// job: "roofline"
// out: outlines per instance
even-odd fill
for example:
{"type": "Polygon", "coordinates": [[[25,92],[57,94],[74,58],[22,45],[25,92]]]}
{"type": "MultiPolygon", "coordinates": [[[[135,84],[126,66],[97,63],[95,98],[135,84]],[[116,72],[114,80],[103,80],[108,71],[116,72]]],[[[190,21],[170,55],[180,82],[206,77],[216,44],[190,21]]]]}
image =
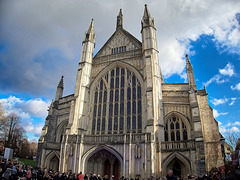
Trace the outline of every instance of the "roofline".
{"type": "Polygon", "coordinates": [[[105,46],[113,37],[118,31],[123,31],[121,32],[125,33],[126,36],[130,36],[133,40],[134,38],[134,42],[135,40],[137,44],[138,43],[141,47],[142,45],[141,41],[140,41],[130,33],[126,30],[123,28],[117,28],[116,30],[111,36],[104,44],[101,48],[95,55],[93,58],[94,60],[95,56],[96,58],[98,54],[102,51],[105,46]]]}

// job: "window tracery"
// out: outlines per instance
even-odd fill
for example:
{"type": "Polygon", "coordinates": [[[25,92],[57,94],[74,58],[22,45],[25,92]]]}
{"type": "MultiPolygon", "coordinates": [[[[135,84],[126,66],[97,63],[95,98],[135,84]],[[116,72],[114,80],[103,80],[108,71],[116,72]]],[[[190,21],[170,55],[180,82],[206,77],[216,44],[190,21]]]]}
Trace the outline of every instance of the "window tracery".
{"type": "Polygon", "coordinates": [[[168,119],[166,125],[165,123],[164,131],[165,141],[177,141],[188,140],[188,134],[186,125],[183,120],[180,117],[174,116],[168,119]]]}
{"type": "Polygon", "coordinates": [[[141,85],[135,74],[126,68],[116,67],[108,71],[106,75],[101,78],[93,93],[92,116],[92,134],[112,134],[135,133],[142,133],[142,94],[141,85]]]}

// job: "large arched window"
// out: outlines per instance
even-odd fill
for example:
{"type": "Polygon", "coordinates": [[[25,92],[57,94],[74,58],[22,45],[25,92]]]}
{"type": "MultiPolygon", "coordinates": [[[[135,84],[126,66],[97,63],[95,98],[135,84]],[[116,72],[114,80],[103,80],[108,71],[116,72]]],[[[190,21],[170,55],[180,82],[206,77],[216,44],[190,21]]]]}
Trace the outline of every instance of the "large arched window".
{"type": "Polygon", "coordinates": [[[93,94],[94,96],[92,108],[92,134],[112,134],[135,133],[142,133],[142,94],[141,85],[135,74],[126,68],[116,67],[110,70],[100,79],[98,84],[95,89],[93,94]]]}
{"type": "Polygon", "coordinates": [[[180,117],[174,116],[170,118],[169,118],[166,123],[164,128],[165,136],[165,141],[177,141],[188,140],[188,136],[186,124],[184,123],[180,117]]]}

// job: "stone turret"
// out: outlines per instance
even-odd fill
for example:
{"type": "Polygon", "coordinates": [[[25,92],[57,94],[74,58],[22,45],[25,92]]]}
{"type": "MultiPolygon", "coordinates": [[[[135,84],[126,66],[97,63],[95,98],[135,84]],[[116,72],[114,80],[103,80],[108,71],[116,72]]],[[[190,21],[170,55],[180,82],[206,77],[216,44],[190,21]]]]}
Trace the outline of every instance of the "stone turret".
{"type": "Polygon", "coordinates": [[[76,99],[71,105],[71,109],[73,109],[70,114],[69,125],[69,127],[67,127],[67,133],[72,134],[77,134],[81,133],[85,131],[87,127],[87,124],[86,115],[89,104],[89,88],[91,73],[92,67],[93,53],[95,45],[94,21],[93,19],[92,19],[91,23],[87,32],[86,32],[84,40],[82,44],[82,49],[77,76],[76,82],[75,91],[74,95],[76,99]]]}
{"type": "Polygon", "coordinates": [[[145,4],[144,15],[143,14],[142,24],[142,28],[145,27],[151,26],[152,27],[156,29],[154,25],[154,19],[152,19],[147,7],[147,4],[145,4]]]}
{"type": "Polygon", "coordinates": [[[142,20],[142,47],[143,59],[145,66],[144,78],[146,79],[146,95],[147,99],[146,100],[148,105],[147,114],[146,132],[152,132],[153,139],[151,153],[152,157],[151,165],[153,176],[160,175],[159,169],[161,169],[161,161],[158,162],[159,158],[153,155],[156,154],[156,147],[158,143],[164,141],[164,135],[163,108],[162,99],[161,76],[161,72],[159,64],[158,50],[156,33],[156,29],[154,25],[154,22],[148,10],[147,5],[145,5],[144,14],[142,20]]]}
{"type": "Polygon", "coordinates": [[[123,28],[123,18],[122,9],[120,9],[119,15],[117,17],[117,22],[116,29],[121,28],[123,28]]]}
{"type": "Polygon", "coordinates": [[[64,85],[63,87],[63,80],[64,76],[62,76],[60,81],[57,87],[55,99],[55,101],[58,101],[60,97],[61,98],[63,94],[64,85]]]}
{"type": "Polygon", "coordinates": [[[189,85],[189,89],[193,88],[196,92],[197,89],[196,84],[195,85],[195,80],[193,70],[193,68],[187,54],[186,55],[186,64],[187,68],[186,68],[188,79],[189,85]]]}

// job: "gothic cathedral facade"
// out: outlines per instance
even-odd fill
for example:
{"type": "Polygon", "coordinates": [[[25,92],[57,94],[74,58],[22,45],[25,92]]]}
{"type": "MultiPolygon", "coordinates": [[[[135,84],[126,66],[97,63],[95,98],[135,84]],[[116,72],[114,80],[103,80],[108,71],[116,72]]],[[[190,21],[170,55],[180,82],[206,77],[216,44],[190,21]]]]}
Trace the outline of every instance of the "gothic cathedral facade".
{"type": "Polygon", "coordinates": [[[95,37],[93,19],[83,41],[81,56],[78,69],[74,94],[63,97],[63,76],[58,85],[55,100],[51,103],[38,145],[37,167],[48,168],[62,172],[73,172],[94,173],[101,176],[108,175],[118,179],[122,176],[132,178],[139,176],[143,179],[152,176],[156,177],[166,175],[168,170],[172,169],[176,175],[183,177],[189,174],[199,174],[208,171],[213,167],[223,166],[222,143],[223,139],[219,131],[217,122],[214,118],[212,110],[208,103],[207,89],[198,90],[196,86],[192,66],[186,54],[186,60],[188,83],[164,83],[159,63],[156,29],[146,4],[141,24],[142,43],[123,28],[123,17],[121,9],[117,18],[116,30],[94,57],[95,37]]]}

